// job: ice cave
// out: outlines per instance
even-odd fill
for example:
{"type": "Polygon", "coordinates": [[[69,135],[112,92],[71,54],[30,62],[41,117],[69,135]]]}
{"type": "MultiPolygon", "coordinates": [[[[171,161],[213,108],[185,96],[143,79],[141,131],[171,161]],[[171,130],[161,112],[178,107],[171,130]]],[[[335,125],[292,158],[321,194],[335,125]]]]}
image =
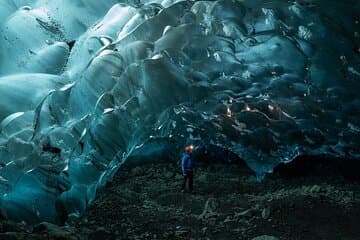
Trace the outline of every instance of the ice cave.
{"type": "Polygon", "coordinates": [[[80,216],[95,197],[96,191],[107,183],[125,161],[141,162],[175,158],[185,143],[210,144],[227,149],[244,160],[260,179],[281,162],[289,162],[301,155],[322,155],[355,159],[360,159],[360,2],[355,0],[341,1],[315,0],[228,0],[204,1],[151,0],[2,0],[0,6],[0,206],[6,209],[11,218],[29,223],[44,221],[57,223],[80,216]]]}

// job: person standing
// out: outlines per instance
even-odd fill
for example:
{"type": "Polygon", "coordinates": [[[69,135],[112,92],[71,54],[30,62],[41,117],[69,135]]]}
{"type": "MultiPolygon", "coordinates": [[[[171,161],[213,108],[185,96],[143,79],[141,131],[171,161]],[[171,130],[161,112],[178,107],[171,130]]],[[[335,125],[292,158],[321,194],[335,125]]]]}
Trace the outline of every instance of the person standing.
{"type": "Polygon", "coordinates": [[[193,190],[194,165],[194,161],[192,157],[192,154],[194,147],[193,145],[189,145],[185,147],[185,150],[182,156],[181,167],[182,165],[182,173],[184,177],[182,188],[182,192],[185,192],[187,183],[188,183],[189,191],[191,194],[193,190]]]}

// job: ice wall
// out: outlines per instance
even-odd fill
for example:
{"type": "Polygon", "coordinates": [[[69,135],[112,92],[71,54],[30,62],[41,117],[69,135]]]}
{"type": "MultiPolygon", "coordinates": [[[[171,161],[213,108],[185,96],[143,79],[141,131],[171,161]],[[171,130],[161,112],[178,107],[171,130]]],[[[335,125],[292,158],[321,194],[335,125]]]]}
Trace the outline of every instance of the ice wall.
{"type": "Polygon", "coordinates": [[[250,0],[186,1],[166,0],[162,1],[70,0],[2,0],[0,11],[0,184],[1,206],[6,208],[11,217],[29,222],[46,221],[60,222],[79,215],[93,199],[97,188],[104,183],[129,156],[139,161],[160,152],[175,155],[180,152],[168,147],[193,141],[219,145],[239,154],[260,177],[281,162],[286,162],[301,154],[326,154],[332,156],[359,158],[360,104],[358,93],[360,86],[359,2],[355,0],[343,1],[282,1],[250,0]]]}

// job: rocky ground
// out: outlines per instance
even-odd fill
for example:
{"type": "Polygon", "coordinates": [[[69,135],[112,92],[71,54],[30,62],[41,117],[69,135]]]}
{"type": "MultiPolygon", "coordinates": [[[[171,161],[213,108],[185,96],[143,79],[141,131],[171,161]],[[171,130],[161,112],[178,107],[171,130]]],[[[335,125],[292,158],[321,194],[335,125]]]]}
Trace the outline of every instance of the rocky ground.
{"type": "Polygon", "coordinates": [[[255,176],[245,168],[229,165],[200,166],[197,170],[195,181],[195,193],[191,194],[180,192],[182,177],[177,164],[157,164],[122,168],[115,177],[113,182],[99,193],[98,197],[85,216],[72,227],[60,227],[47,223],[43,223],[33,228],[6,220],[6,213],[0,213],[0,239],[102,239],[224,239],[289,240],[304,239],[309,240],[313,239],[340,240],[360,239],[359,219],[360,215],[360,186],[357,182],[346,180],[342,177],[310,176],[285,179],[276,175],[267,178],[259,183],[255,176]]]}

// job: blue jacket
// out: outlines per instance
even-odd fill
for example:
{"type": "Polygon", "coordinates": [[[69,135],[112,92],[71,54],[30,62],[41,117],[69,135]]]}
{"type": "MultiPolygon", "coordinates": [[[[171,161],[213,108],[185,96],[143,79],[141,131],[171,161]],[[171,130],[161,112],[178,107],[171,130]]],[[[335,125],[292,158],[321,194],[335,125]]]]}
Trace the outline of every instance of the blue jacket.
{"type": "Polygon", "coordinates": [[[189,153],[184,153],[182,157],[182,171],[184,175],[186,172],[187,171],[193,171],[194,165],[193,159],[191,157],[189,153]]]}

